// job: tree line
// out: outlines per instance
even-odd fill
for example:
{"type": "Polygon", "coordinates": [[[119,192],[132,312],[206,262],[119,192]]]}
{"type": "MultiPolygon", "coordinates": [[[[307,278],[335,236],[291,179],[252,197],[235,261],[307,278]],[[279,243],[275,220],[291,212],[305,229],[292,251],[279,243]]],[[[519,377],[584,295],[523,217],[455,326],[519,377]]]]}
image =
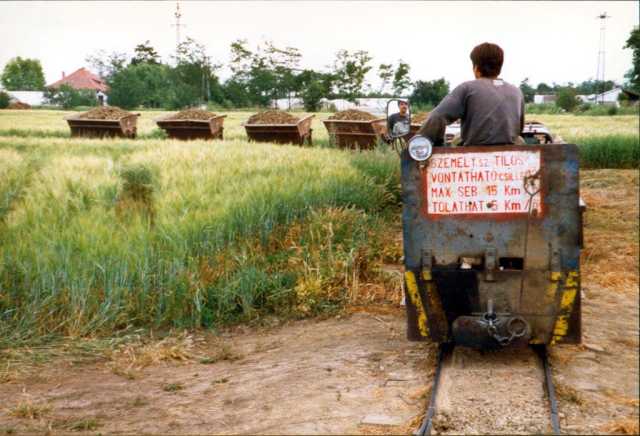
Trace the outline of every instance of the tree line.
{"type": "MultiPolygon", "coordinates": [[[[353,101],[361,97],[408,97],[413,105],[426,108],[437,105],[449,91],[449,83],[444,79],[412,81],[410,65],[400,59],[395,63],[382,63],[375,66],[372,55],[364,50],[353,51],[339,50],[335,55],[332,64],[322,71],[301,67],[302,54],[296,47],[279,47],[267,40],[253,47],[244,39],[231,42],[229,68],[232,76],[222,82],[218,74],[223,65],[213,61],[203,45],[188,37],[179,46],[169,62],[164,62],[149,41],[137,45],[130,54],[100,50],[85,58],[93,71],[103,78],[109,86],[109,104],[131,109],[138,107],[176,109],[203,104],[209,104],[227,108],[248,107],[268,107],[274,99],[301,98],[307,111],[317,111],[323,98],[332,99],[340,98],[353,101]],[[374,89],[365,78],[372,71],[376,73],[380,85],[374,89]]],[[[0,80],[7,90],[43,90],[45,86],[44,74],[39,60],[16,57],[5,65],[0,80]]],[[[617,86],[612,80],[604,82],[589,80],[576,84],[570,83],[565,85],[540,83],[533,87],[526,78],[519,84],[527,102],[532,102],[534,94],[596,94],[617,86]]],[[[46,90],[46,97],[53,103],[68,107],[95,104],[95,94],[64,86],[54,90],[46,90]]],[[[626,75],[628,87],[640,91],[640,36],[637,28],[632,31],[625,47],[633,50],[633,67],[626,75]]]]}

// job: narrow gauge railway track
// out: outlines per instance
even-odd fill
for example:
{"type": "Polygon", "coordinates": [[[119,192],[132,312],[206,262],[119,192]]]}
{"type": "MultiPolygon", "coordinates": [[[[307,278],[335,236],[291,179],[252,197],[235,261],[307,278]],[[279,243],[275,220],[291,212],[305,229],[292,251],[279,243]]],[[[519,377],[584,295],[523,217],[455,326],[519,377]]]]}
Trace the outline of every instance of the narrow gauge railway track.
{"type": "MultiPolygon", "coordinates": [[[[420,427],[414,433],[415,436],[421,436],[430,435],[433,429],[434,420],[436,413],[438,394],[442,387],[442,376],[445,364],[453,354],[455,346],[448,344],[440,344],[436,367],[430,396],[426,411],[420,427]]],[[[534,346],[533,349],[538,357],[541,364],[544,375],[544,384],[550,415],[551,425],[553,434],[557,435],[561,434],[555,389],[552,378],[551,370],[548,359],[547,350],[545,346],[534,346]]]]}

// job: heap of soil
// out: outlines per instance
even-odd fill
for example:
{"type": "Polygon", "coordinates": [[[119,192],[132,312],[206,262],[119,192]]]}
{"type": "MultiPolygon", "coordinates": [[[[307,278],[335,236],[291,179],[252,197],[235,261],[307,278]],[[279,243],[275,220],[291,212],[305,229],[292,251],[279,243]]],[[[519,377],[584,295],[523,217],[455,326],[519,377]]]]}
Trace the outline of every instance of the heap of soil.
{"type": "Polygon", "coordinates": [[[347,110],[336,112],[336,113],[329,117],[329,120],[338,120],[361,121],[366,121],[375,120],[377,117],[372,114],[368,112],[352,109],[347,110]]]}
{"type": "Polygon", "coordinates": [[[187,109],[176,113],[166,118],[166,120],[208,120],[216,116],[216,114],[205,110],[197,109],[187,109]]]}
{"type": "Polygon", "coordinates": [[[31,107],[30,105],[22,102],[13,102],[9,104],[8,109],[30,109],[31,107]]]}
{"type": "Polygon", "coordinates": [[[248,120],[247,124],[298,124],[299,118],[289,114],[286,112],[278,110],[267,110],[255,114],[251,116],[248,120]]]}
{"type": "Polygon", "coordinates": [[[115,106],[100,106],[79,114],[77,118],[86,119],[113,120],[118,120],[125,116],[131,115],[133,114],[120,108],[115,106]]]}
{"type": "Polygon", "coordinates": [[[411,117],[411,124],[422,124],[427,118],[429,114],[429,112],[418,112],[420,113],[413,114],[411,117]]]}

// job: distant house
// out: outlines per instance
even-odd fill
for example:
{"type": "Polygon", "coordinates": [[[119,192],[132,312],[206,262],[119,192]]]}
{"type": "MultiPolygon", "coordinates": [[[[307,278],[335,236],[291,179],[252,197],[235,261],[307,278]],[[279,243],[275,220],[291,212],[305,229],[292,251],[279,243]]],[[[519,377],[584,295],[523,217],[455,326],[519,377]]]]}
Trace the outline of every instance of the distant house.
{"type": "MultiPolygon", "coordinates": [[[[369,112],[375,115],[384,115],[386,112],[386,106],[389,98],[358,98],[355,103],[344,99],[336,99],[330,100],[322,97],[320,104],[322,110],[330,111],[334,109],[340,111],[350,109],[356,109],[369,112]]],[[[303,100],[300,98],[282,99],[272,100],[271,105],[272,107],[283,110],[300,109],[304,108],[303,100]]]]}
{"type": "Polygon", "coordinates": [[[56,89],[65,84],[70,86],[78,90],[92,90],[96,92],[96,97],[102,104],[106,102],[106,94],[109,88],[105,81],[85,68],[81,68],[66,76],[63,71],[61,79],[46,86],[47,88],[56,89]]]}
{"type": "Polygon", "coordinates": [[[600,104],[620,106],[619,97],[620,99],[621,94],[624,94],[630,102],[638,101],[640,97],[640,94],[637,93],[631,90],[627,90],[620,87],[616,87],[603,93],[598,94],[594,94],[589,96],[590,100],[588,101],[600,104]]]}
{"type": "Polygon", "coordinates": [[[45,102],[44,93],[41,91],[8,91],[7,89],[6,93],[10,96],[10,101],[26,104],[30,106],[42,106],[45,102]]]}
{"type": "Polygon", "coordinates": [[[536,95],[538,94],[534,95],[534,104],[538,104],[553,103],[556,101],[557,96],[552,94],[542,95],[536,95]]]}

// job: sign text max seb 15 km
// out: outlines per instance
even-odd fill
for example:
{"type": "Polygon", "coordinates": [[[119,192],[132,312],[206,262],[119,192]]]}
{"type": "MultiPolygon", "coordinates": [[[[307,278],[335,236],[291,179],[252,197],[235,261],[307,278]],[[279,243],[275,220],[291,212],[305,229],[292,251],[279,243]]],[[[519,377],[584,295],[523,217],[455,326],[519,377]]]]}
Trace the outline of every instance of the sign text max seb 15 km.
{"type": "Polygon", "coordinates": [[[436,153],[429,160],[426,176],[426,214],[431,215],[488,214],[525,214],[534,209],[541,214],[540,192],[531,198],[524,188],[524,177],[536,173],[540,168],[540,151],[498,151],[494,152],[436,153]]]}

